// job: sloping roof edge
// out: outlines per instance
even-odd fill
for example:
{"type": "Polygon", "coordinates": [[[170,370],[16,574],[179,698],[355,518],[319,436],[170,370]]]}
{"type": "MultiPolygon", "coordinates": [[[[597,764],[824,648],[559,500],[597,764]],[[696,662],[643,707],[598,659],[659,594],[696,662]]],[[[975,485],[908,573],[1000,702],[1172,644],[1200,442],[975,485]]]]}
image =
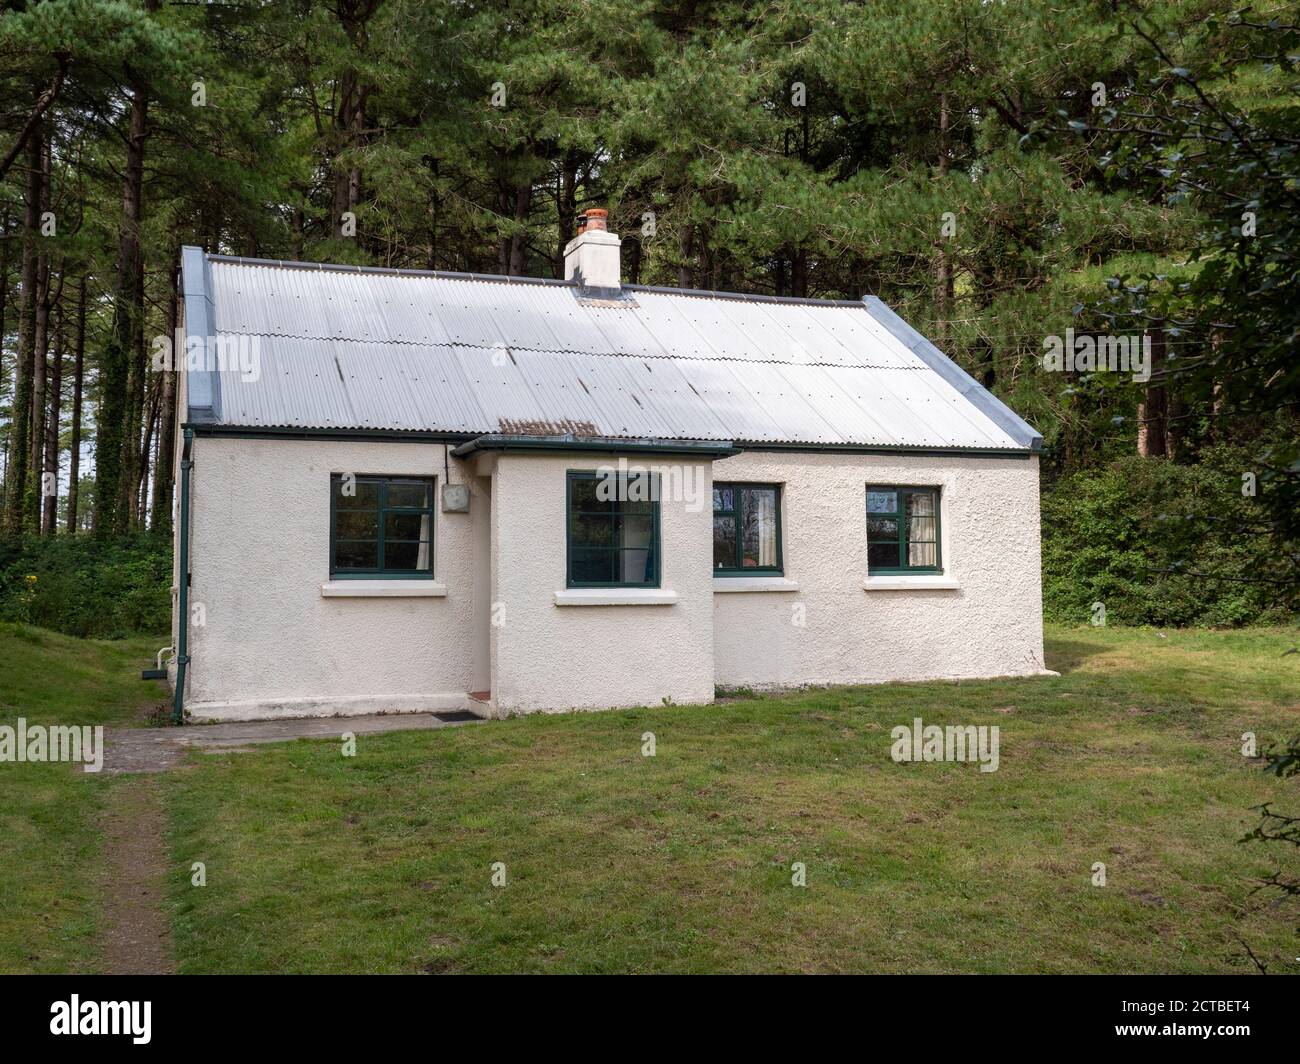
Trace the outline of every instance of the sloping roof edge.
{"type": "Polygon", "coordinates": [[[911,351],[1015,440],[1034,452],[1042,451],[1043,438],[1036,430],[917,331],[877,297],[868,295],[862,301],[869,314],[911,351]]]}
{"type": "Polygon", "coordinates": [[[213,299],[209,260],[203,249],[193,246],[183,246],[181,255],[182,277],[182,298],[185,323],[185,351],[174,353],[178,363],[186,365],[187,420],[192,423],[218,423],[221,419],[219,372],[211,346],[215,343],[215,307],[213,299]]]}

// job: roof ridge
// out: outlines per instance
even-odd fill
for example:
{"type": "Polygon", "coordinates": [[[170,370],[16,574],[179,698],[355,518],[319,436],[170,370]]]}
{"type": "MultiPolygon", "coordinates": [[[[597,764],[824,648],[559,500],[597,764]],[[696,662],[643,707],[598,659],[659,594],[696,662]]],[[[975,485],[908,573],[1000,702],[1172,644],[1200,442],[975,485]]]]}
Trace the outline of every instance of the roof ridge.
{"type": "MultiPolygon", "coordinates": [[[[467,272],[388,267],[259,258],[205,253],[209,262],[243,266],[370,274],[451,280],[561,287],[579,290],[583,287],[573,280],[467,272]]],[[[824,299],[751,293],[633,284],[623,284],[622,290],[693,298],[772,303],[811,306],[865,308],[860,299],[824,299]]]]}

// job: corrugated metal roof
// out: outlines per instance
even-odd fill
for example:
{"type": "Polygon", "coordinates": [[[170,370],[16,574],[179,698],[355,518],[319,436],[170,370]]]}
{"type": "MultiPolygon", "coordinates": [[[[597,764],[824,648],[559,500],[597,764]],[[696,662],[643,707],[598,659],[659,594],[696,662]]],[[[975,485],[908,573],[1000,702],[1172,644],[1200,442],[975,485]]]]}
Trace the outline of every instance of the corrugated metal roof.
{"type": "Polygon", "coordinates": [[[216,335],[250,344],[257,354],[258,373],[219,372],[214,420],[219,424],[255,428],[417,431],[597,436],[633,439],[731,440],[748,443],[1027,450],[1034,432],[880,304],[800,301],[627,287],[619,300],[587,300],[575,284],[210,258],[187,248],[187,301],[198,284],[189,275],[203,269],[203,289],[216,335]]]}

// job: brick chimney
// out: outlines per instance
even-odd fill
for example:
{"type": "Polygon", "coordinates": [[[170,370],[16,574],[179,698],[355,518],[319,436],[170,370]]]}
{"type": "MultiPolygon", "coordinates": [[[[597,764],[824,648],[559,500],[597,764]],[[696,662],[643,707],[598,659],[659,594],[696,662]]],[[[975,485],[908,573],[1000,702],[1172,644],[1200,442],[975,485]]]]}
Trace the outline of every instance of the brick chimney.
{"type": "Polygon", "coordinates": [[[576,280],[583,288],[607,290],[615,292],[621,290],[621,240],[617,235],[607,231],[608,210],[592,208],[579,217],[578,235],[565,247],[565,280],[576,280]]]}

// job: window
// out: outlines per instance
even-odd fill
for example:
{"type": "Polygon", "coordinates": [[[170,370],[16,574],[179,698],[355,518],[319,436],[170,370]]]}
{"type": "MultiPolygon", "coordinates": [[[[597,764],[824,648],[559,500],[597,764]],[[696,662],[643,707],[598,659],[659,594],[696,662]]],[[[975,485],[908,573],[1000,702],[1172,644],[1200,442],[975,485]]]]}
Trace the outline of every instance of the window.
{"type": "Polygon", "coordinates": [[[754,575],[782,575],[780,531],[780,486],[736,483],[715,483],[713,490],[713,562],[715,576],[754,575]]]}
{"type": "Polygon", "coordinates": [[[868,486],[867,494],[868,573],[942,573],[939,545],[939,492],[937,488],[890,487],[868,486]]]}
{"type": "Polygon", "coordinates": [[[434,480],[424,478],[403,478],[334,474],[331,478],[331,546],[330,575],[335,578],[433,578],[433,514],[434,480]]]}
{"type": "Polygon", "coordinates": [[[660,579],[659,542],[659,483],[657,474],[569,471],[567,481],[567,587],[658,587],[660,579]]]}

